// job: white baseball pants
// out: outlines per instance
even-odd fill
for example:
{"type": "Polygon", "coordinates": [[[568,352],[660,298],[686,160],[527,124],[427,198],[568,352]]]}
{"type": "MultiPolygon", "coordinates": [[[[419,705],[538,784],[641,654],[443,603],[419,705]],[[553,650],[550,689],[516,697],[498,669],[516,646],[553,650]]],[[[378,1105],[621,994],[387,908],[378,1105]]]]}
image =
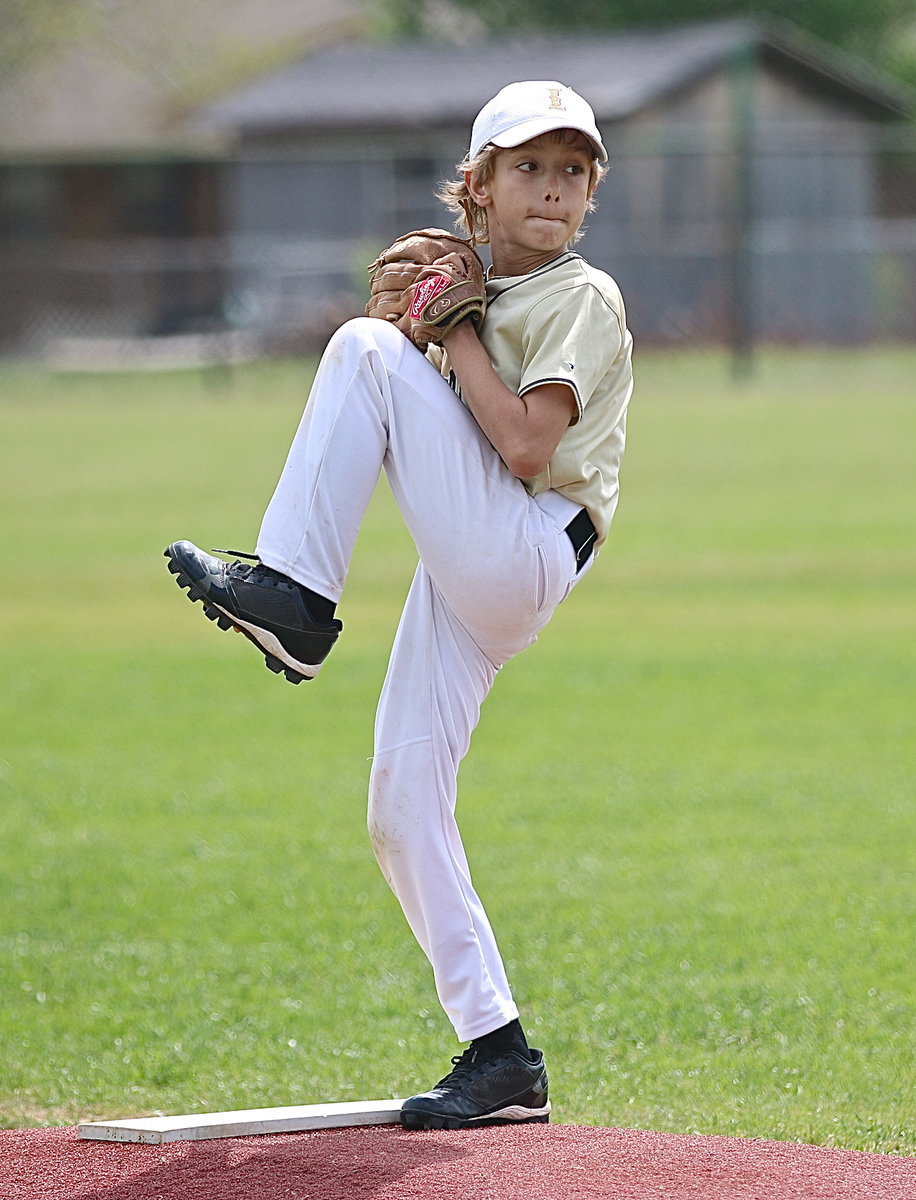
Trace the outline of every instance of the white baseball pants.
{"type": "Polygon", "coordinates": [[[461,1042],[492,1032],[518,1015],[493,931],[473,886],[455,818],[458,769],[498,668],[532,642],[576,581],[575,554],[564,528],[580,508],[554,491],[532,498],[506,467],[448,383],[396,328],[376,319],[358,318],[343,326],[327,346],[284,469],[263,521],[256,552],[270,566],[336,601],[341,596],[358,527],[383,467],[421,557],[397,632],[377,712],[368,823],[376,858],[433,970],[438,997],[461,1042]]]}

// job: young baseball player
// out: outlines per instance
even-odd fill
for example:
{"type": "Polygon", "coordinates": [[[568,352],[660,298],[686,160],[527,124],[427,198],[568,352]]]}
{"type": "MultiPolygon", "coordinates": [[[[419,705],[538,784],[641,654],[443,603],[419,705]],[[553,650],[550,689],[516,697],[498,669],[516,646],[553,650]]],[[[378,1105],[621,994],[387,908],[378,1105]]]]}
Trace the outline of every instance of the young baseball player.
{"type": "MultiPolygon", "coordinates": [[[[532,642],[595,559],[615,512],[627,406],[632,389],[631,346],[621,296],[613,280],[568,248],[575,242],[608,158],[590,106],[558,81],[526,81],[507,86],[482,109],[473,125],[469,155],[442,197],[491,253],[484,321],[458,320],[425,356],[395,323],[366,316],[344,324],[327,346],[278,485],[265,513],[253,563],[227,563],[182,540],[167,548],[170,569],[221,628],[238,627],[265,655],[268,666],[295,682],[315,676],[343,626],[335,617],[358,527],[382,468],[417,547],[420,561],[397,630],[376,719],[368,823],[375,856],[432,968],[438,997],[465,1049],[438,1085],[404,1102],[400,1120],[408,1128],[464,1128],[497,1123],[547,1121],[550,1108],[544,1054],[529,1047],[490,923],[473,886],[455,818],[458,769],[496,673],[532,642]]],[[[446,254],[437,269],[447,282],[467,279],[461,257],[446,254]]]]}

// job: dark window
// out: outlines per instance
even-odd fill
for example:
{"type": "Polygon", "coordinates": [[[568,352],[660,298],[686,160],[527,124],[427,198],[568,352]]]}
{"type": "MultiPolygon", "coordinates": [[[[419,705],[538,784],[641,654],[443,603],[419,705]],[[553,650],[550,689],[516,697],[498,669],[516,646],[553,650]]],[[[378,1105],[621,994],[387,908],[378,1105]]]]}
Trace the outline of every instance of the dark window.
{"type": "Polygon", "coordinates": [[[11,166],[0,169],[0,236],[11,239],[49,237],[57,233],[59,220],[59,197],[58,176],[53,168],[41,166],[11,166]]]}

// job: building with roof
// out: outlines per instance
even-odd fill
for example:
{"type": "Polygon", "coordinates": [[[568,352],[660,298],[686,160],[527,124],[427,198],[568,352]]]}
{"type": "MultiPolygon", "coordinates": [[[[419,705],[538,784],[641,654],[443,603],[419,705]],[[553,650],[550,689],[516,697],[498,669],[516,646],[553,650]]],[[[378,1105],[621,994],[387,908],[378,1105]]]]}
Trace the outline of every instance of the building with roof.
{"type": "Polygon", "coordinates": [[[141,336],[211,328],[222,323],[226,255],[221,207],[226,140],[209,137],[187,119],[199,106],[257,76],[344,39],[366,33],[368,0],[213,0],[204,6],[184,0],[161,0],[155,5],[76,0],[65,6],[44,6],[31,28],[8,24],[0,41],[0,353],[42,355],[62,338],[141,336]]]}
{"type": "Polygon", "coordinates": [[[912,336],[899,295],[911,286],[915,248],[909,201],[891,219],[882,192],[882,164],[891,130],[909,107],[904,89],[858,61],[789,30],[742,19],[591,35],[496,38],[470,43],[348,40],[323,46],[195,107],[180,123],[185,145],[207,149],[188,157],[185,181],[148,174],[105,237],[135,251],[142,213],[160,213],[158,234],[145,225],[147,240],[171,241],[181,262],[163,268],[157,302],[121,306],[120,320],[147,334],[225,320],[247,325],[280,342],[305,331],[318,340],[362,303],[366,262],[397,232],[445,220],[432,192],[463,154],[475,112],[500,86],[519,78],[559,79],[590,99],[610,152],[612,167],[580,248],[592,261],[618,278],[626,297],[631,328],[644,342],[729,342],[741,348],[755,340],[857,342],[880,336],[912,336]],[[203,293],[187,286],[190,238],[215,254],[203,293]],[[180,228],[173,219],[181,207],[196,216],[180,228]]]}

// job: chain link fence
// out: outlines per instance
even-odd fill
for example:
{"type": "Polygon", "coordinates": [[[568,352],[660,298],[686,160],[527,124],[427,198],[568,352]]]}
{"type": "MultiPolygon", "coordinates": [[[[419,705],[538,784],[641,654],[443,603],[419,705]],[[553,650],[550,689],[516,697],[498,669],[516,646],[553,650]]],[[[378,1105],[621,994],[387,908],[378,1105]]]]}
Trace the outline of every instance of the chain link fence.
{"type": "MultiPolygon", "coordinates": [[[[633,334],[644,345],[850,344],[916,340],[916,131],[907,126],[889,131],[877,147],[798,144],[755,156],[742,200],[733,152],[692,149],[689,141],[662,154],[637,147],[618,154],[581,248],[586,257],[616,277],[625,295],[633,334]]],[[[362,311],[367,293],[365,265],[379,249],[362,235],[316,238],[263,234],[247,236],[7,239],[0,249],[0,355],[37,360],[68,369],[163,367],[195,362],[234,362],[259,355],[318,350],[342,321],[362,311]]],[[[430,223],[443,221],[431,201],[430,223]]]]}
{"type": "Polygon", "coordinates": [[[294,353],[321,348],[338,324],[362,310],[358,279],[345,265],[355,254],[355,244],[264,239],[188,238],[83,242],[28,248],[0,256],[0,353],[66,368],[101,369],[123,365],[154,368],[200,362],[232,362],[267,354],[294,353]]]}

